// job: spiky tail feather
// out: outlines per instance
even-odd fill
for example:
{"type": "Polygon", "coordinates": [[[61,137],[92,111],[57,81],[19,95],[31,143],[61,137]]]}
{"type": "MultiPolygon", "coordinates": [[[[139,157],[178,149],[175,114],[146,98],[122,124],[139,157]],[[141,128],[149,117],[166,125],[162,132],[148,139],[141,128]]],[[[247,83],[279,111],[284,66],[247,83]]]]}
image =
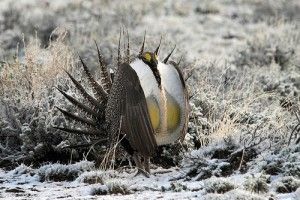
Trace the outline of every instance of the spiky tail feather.
{"type": "Polygon", "coordinates": [[[77,89],[79,90],[83,97],[89,101],[95,108],[98,112],[100,111],[104,111],[105,107],[105,106],[106,105],[102,104],[93,97],[90,95],[88,93],[81,84],[66,71],[67,74],[71,80],[74,84],[77,89]]]}
{"type": "Polygon", "coordinates": [[[88,115],[90,115],[95,118],[98,118],[99,116],[98,112],[97,112],[91,108],[90,108],[73,97],[69,95],[63,91],[61,89],[57,88],[59,92],[65,96],[65,98],[69,100],[72,104],[82,111],[88,115]]]}
{"type": "Polygon", "coordinates": [[[94,121],[94,120],[82,117],[79,116],[69,112],[58,107],[56,107],[59,111],[63,113],[64,116],[68,117],[68,118],[76,121],[77,122],[83,123],[88,125],[96,127],[97,125],[96,121],[94,121]]]}
{"type": "Polygon", "coordinates": [[[102,55],[98,46],[96,42],[95,42],[97,50],[99,66],[100,66],[100,77],[101,83],[103,87],[103,88],[107,94],[108,94],[110,90],[112,85],[112,81],[107,68],[104,63],[102,55]]]}
{"type": "Polygon", "coordinates": [[[103,87],[97,83],[93,77],[88,69],[88,68],[84,62],[81,57],[79,57],[83,67],[84,71],[88,78],[88,80],[93,90],[95,95],[100,102],[104,102],[105,105],[106,103],[108,98],[108,94],[104,91],[103,87]]]}

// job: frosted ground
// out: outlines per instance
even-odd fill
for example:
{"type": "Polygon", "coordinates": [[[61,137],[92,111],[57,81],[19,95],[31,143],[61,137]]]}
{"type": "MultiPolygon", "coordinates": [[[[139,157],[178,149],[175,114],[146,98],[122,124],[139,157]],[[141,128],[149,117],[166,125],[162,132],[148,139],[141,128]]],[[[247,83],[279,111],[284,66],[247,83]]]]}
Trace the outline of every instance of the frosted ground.
{"type": "Polygon", "coordinates": [[[82,0],[68,1],[0,0],[0,195],[0,199],[227,199],[300,199],[300,117],[299,103],[300,87],[300,3],[296,0],[259,1],[255,0],[185,1],[181,0],[169,1],[152,0],[148,1],[86,1],[82,0]],[[97,64],[94,40],[98,41],[103,51],[106,63],[113,69],[120,27],[128,28],[130,35],[132,52],[137,54],[145,29],[147,33],[147,49],[155,49],[161,35],[163,35],[161,57],[165,56],[176,43],[177,47],[173,58],[176,62],[181,58],[182,67],[190,89],[192,110],[188,133],[183,144],[163,148],[161,157],[153,160],[151,178],[140,176],[134,177],[135,171],[123,150],[119,150],[119,162],[115,170],[101,170],[101,156],[91,148],[88,152],[63,148],[71,144],[90,141],[89,137],[80,137],[66,134],[52,128],[53,125],[69,123],[55,108],[55,104],[72,110],[68,102],[52,87],[60,86],[69,93],[77,94],[63,72],[65,68],[84,82],[84,77],[80,75],[81,69],[78,65],[78,53],[82,56],[97,76],[97,64]]]}

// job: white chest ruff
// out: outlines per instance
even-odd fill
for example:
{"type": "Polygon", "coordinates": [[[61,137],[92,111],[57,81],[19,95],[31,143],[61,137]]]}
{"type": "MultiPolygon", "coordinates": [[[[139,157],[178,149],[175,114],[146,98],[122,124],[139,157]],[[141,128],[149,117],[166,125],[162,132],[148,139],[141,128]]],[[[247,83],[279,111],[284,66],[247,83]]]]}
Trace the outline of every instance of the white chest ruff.
{"type": "Polygon", "coordinates": [[[186,107],[185,102],[184,89],[177,71],[173,66],[158,62],[158,69],[160,73],[162,89],[159,89],[157,82],[150,67],[145,64],[141,59],[137,59],[130,64],[136,72],[138,76],[146,98],[154,98],[157,103],[159,108],[160,114],[159,113],[160,128],[156,130],[155,137],[156,141],[158,145],[162,145],[171,143],[177,140],[180,136],[183,128],[186,115],[185,111],[186,107]],[[169,101],[171,100],[179,106],[180,110],[180,123],[177,128],[172,130],[168,129],[167,114],[167,101],[169,101]]]}
{"type": "Polygon", "coordinates": [[[159,90],[158,85],[152,71],[142,60],[138,59],[137,59],[130,64],[130,65],[136,72],[138,76],[146,98],[152,95],[159,97],[158,96],[160,91],[159,90]]]}

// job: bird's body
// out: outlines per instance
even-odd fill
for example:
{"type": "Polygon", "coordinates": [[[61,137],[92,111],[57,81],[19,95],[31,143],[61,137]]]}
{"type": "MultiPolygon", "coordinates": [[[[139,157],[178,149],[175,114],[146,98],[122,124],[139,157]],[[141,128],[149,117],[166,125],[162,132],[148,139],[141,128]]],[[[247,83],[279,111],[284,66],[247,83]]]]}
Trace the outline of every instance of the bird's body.
{"type": "MultiPolygon", "coordinates": [[[[127,52],[127,61],[122,63],[120,54],[118,54],[118,66],[112,81],[103,65],[102,57],[98,48],[98,52],[101,69],[102,79],[102,86],[97,83],[92,77],[82,60],[81,61],[94,91],[100,98],[101,102],[89,95],[79,83],[69,74],[70,78],[86,99],[87,99],[93,104],[97,104],[98,110],[96,111],[87,107],[60,90],[60,92],[76,106],[85,112],[92,115],[92,119],[88,120],[63,110],[59,109],[65,115],[73,120],[85,123],[89,125],[95,125],[96,130],[89,130],[85,131],[66,128],[58,128],[64,131],[85,134],[91,132],[96,133],[104,119],[106,125],[104,129],[108,136],[111,148],[119,139],[124,148],[133,158],[138,168],[149,172],[149,158],[155,154],[158,146],[173,143],[179,139],[183,139],[187,130],[189,108],[188,101],[188,94],[183,76],[177,64],[168,60],[173,51],[161,62],[158,58],[158,53],[159,45],[154,53],[144,51],[145,38],[139,55],[130,62],[129,47],[129,41],[127,52]],[[143,166],[140,158],[143,158],[143,166]]],[[[120,41],[119,43],[119,53],[120,51],[120,41]]]]}

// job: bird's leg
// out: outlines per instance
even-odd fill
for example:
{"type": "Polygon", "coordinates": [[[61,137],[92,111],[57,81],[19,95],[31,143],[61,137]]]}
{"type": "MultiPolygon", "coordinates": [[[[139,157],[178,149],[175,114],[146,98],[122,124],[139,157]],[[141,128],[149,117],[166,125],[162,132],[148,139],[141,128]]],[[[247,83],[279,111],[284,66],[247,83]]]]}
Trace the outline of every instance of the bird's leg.
{"type": "Polygon", "coordinates": [[[134,154],[133,157],[133,159],[135,163],[138,170],[136,174],[134,175],[136,176],[140,174],[141,174],[148,178],[150,177],[148,173],[149,172],[146,172],[143,168],[141,161],[138,155],[136,154],[134,154]]]}
{"type": "Polygon", "coordinates": [[[142,166],[141,161],[139,157],[136,153],[133,155],[133,159],[135,163],[137,168],[142,168],[142,166]]]}
{"type": "Polygon", "coordinates": [[[144,168],[146,172],[148,172],[150,175],[150,157],[146,156],[144,157],[144,161],[143,165],[144,163],[144,168]]]}

